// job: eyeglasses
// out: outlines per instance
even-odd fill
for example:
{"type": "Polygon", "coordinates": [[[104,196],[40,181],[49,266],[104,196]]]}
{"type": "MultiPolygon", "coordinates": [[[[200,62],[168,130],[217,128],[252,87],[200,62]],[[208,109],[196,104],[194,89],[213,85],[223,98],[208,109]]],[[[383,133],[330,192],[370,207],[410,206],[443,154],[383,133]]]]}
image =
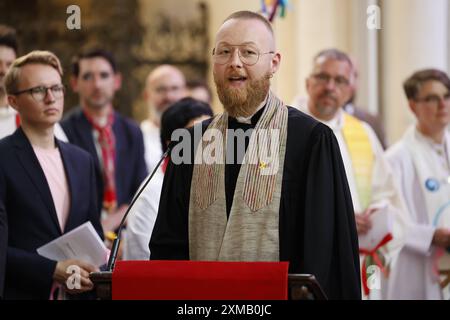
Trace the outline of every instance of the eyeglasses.
{"type": "Polygon", "coordinates": [[[437,107],[441,101],[445,103],[446,103],[450,102],[450,93],[448,93],[443,96],[443,97],[436,95],[429,95],[423,98],[419,98],[415,99],[415,101],[420,102],[422,102],[428,105],[433,107],[437,107]]]}
{"type": "Polygon", "coordinates": [[[325,73],[319,73],[313,75],[314,78],[317,82],[318,83],[322,85],[327,85],[331,79],[333,79],[336,86],[340,88],[341,88],[345,87],[349,85],[349,80],[346,78],[342,76],[332,77],[329,74],[325,73]]]}
{"type": "Polygon", "coordinates": [[[179,86],[161,86],[157,87],[153,90],[158,94],[166,94],[170,92],[178,92],[183,90],[183,87],[179,86]]]}
{"type": "Polygon", "coordinates": [[[51,92],[55,99],[59,99],[63,97],[64,95],[65,89],[64,85],[60,84],[58,85],[54,85],[49,87],[43,86],[38,86],[13,93],[15,95],[19,95],[24,93],[28,93],[38,102],[42,102],[46,97],[49,89],[51,92]]]}
{"type": "Polygon", "coordinates": [[[212,53],[213,57],[213,62],[222,65],[228,63],[231,59],[233,55],[234,50],[232,49],[237,49],[239,57],[242,63],[248,66],[255,65],[258,61],[261,55],[270,54],[276,53],[272,51],[261,53],[259,51],[256,47],[249,45],[222,45],[213,49],[212,53]]]}

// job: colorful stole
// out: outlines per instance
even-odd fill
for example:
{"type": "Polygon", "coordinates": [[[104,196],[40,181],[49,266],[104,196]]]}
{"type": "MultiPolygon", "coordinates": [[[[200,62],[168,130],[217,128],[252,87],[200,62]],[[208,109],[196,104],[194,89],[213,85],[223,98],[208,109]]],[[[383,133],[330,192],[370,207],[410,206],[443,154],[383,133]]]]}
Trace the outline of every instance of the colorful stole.
{"type": "Polygon", "coordinates": [[[270,92],[265,108],[251,135],[249,145],[239,172],[230,215],[227,220],[225,188],[225,168],[228,116],[226,112],[213,119],[196,149],[196,159],[202,159],[200,164],[197,160],[193,171],[189,209],[189,251],[191,260],[255,261],[279,261],[279,214],[282,180],[287,134],[288,111],[286,106],[270,92]],[[214,153],[220,155],[215,163],[208,151],[211,144],[207,141],[213,132],[220,132],[219,139],[214,153]],[[263,158],[260,154],[270,154],[270,160],[263,158]],[[279,137],[274,139],[272,133],[279,137]]]}
{"type": "Polygon", "coordinates": [[[374,162],[374,155],[368,134],[363,125],[363,123],[354,117],[344,112],[344,119],[343,134],[350,156],[352,163],[353,172],[355,179],[359,200],[362,210],[365,210],[369,205],[371,201],[372,177],[374,162]]]}
{"type": "MultiPolygon", "coordinates": [[[[363,211],[368,207],[371,201],[372,179],[374,160],[374,152],[372,148],[368,134],[364,127],[362,122],[344,111],[344,119],[343,134],[352,163],[353,172],[355,180],[360,206],[363,211]]],[[[370,290],[367,284],[367,269],[372,265],[377,265],[386,277],[388,274],[388,270],[385,265],[385,258],[382,250],[384,245],[392,239],[390,233],[375,249],[370,252],[360,248],[360,254],[362,255],[361,272],[363,293],[368,297],[370,290]]]]}

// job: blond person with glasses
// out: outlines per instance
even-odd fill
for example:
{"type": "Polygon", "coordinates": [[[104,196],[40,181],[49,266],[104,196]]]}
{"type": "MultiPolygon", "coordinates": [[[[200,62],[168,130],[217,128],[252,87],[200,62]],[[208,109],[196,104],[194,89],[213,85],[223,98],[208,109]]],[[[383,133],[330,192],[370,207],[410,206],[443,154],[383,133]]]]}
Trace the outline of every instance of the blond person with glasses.
{"type": "Polygon", "coordinates": [[[40,102],[44,101],[48,94],[49,89],[50,90],[55,99],[59,99],[63,97],[65,92],[65,88],[64,85],[60,84],[61,85],[55,85],[48,87],[43,86],[39,86],[27,89],[12,93],[13,95],[17,96],[21,94],[27,93],[29,94],[33,97],[36,102],[40,102]]]}
{"type": "Polygon", "coordinates": [[[9,233],[6,255],[6,270],[4,299],[60,299],[72,294],[82,293],[93,289],[93,285],[89,278],[89,273],[99,269],[82,260],[55,261],[39,256],[36,249],[90,220],[99,236],[103,236],[97,204],[97,194],[93,159],[88,153],[76,147],[56,139],[54,133],[55,124],[61,119],[64,103],[64,87],[61,82],[62,72],[59,60],[53,53],[46,51],[33,51],[13,62],[5,78],[5,85],[9,104],[17,111],[21,118],[21,125],[12,135],[0,140],[0,215],[6,214],[9,233]],[[67,271],[69,267],[77,269],[80,276],[78,284],[71,286],[68,280],[72,273],[67,271]]]}
{"type": "Polygon", "coordinates": [[[406,79],[403,85],[409,108],[417,120],[405,133],[401,140],[386,151],[387,159],[395,171],[395,176],[407,205],[409,221],[405,232],[406,240],[392,271],[392,277],[389,287],[389,298],[396,299],[449,299],[449,289],[448,285],[450,264],[450,209],[450,136],[447,129],[450,122],[450,80],[447,74],[441,70],[431,69],[424,69],[416,72],[406,79]],[[441,277],[440,271],[447,271],[446,279],[441,277]]]}

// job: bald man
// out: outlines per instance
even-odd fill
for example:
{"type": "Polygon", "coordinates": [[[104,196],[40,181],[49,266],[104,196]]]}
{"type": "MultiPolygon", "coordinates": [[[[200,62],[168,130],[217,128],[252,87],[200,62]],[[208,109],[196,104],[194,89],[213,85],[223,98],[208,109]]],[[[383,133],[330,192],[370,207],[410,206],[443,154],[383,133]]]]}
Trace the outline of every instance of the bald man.
{"type": "Polygon", "coordinates": [[[187,95],[185,78],[182,72],[177,68],[171,65],[161,65],[151,71],[147,77],[144,93],[144,98],[148,107],[148,118],[141,123],[141,128],[144,135],[145,151],[145,159],[149,173],[153,170],[162,155],[162,148],[160,140],[160,121],[162,113],[171,105],[187,95]]]}

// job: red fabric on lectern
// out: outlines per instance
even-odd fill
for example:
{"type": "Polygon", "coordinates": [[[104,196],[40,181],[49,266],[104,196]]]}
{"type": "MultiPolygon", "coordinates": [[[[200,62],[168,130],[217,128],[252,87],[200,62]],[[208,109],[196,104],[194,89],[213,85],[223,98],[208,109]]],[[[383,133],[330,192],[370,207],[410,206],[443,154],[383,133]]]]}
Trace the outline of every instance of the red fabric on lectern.
{"type": "Polygon", "coordinates": [[[227,262],[205,261],[118,261],[115,267],[112,278],[112,299],[181,300],[286,300],[288,296],[288,262],[227,262]]]}

